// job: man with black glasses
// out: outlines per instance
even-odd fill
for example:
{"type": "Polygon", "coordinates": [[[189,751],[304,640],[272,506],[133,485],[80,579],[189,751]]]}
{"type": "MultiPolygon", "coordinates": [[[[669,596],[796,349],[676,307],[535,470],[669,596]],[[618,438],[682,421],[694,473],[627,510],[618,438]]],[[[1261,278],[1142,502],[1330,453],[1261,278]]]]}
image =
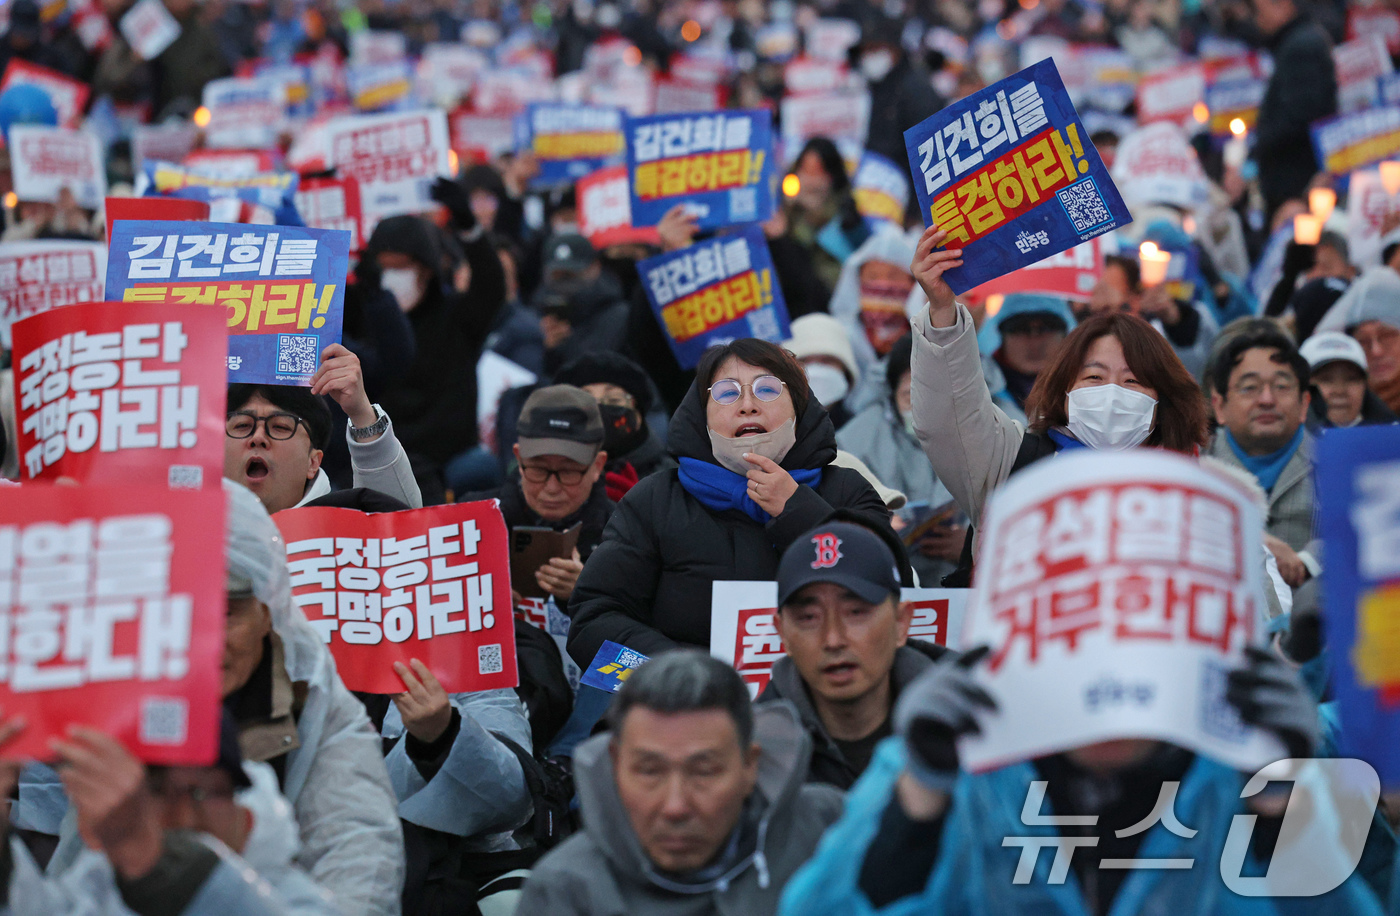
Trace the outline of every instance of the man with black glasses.
{"type": "Polygon", "coordinates": [[[357,508],[385,510],[422,507],[422,499],[406,453],[395,436],[388,414],[367,399],[359,358],[338,343],[323,350],[321,366],[313,377],[311,387],[235,384],[228,388],[224,476],[245,486],[258,496],[269,513],[310,504],[352,505],[357,508]],[[371,500],[357,499],[348,502],[332,497],[331,482],[320,466],[331,432],[331,415],[321,396],[331,396],[349,417],[346,439],[352,459],[354,487],[370,491],[371,500]],[[378,501],[377,494],[390,498],[378,501]]]}

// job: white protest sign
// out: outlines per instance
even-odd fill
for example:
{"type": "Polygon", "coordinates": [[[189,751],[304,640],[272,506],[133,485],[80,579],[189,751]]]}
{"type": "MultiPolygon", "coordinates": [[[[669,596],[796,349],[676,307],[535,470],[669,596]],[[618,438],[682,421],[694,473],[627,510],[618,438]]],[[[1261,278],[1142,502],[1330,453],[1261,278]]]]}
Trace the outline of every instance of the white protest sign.
{"type": "Polygon", "coordinates": [[[285,121],[287,93],[286,85],[281,80],[264,77],[242,78],[235,77],[210,81],[205,85],[202,95],[202,104],[209,111],[210,119],[205,129],[205,144],[207,148],[260,149],[275,146],[285,121]]]}
{"type": "Polygon", "coordinates": [[[99,242],[58,240],[0,242],[0,347],[11,348],[10,327],[16,321],[62,306],[102,300],[105,283],[107,247],[99,242]]]}
{"type": "Polygon", "coordinates": [[[15,125],[9,135],[15,193],[21,201],[57,203],[61,189],[69,189],[80,207],[93,210],[101,209],[106,192],[106,178],[103,166],[100,142],[95,135],[80,130],[32,125],[15,125]]]}
{"type": "Polygon", "coordinates": [[[181,34],[181,27],[165,6],[162,0],[138,0],[122,18],[119,25],[120,31],[137,55],[146,60],[150,60],[160,55],[181,34]]]}
{"type": "Polygon", "coordinates": [[[134,127],[132,138],[133,159],[136,170],[140,174],[142,163],[148,160],[180,163],[194,148],[199,136],[199,129],[189,122],[173,122],[159,125],[138,125],[134,127]]]}
{"type": "Polygon", "coordinates": [[[489,58],[479,50],[458,44],[434,43],[425,46],[417,71],[420,95],[444,107],[450,107],[469,95],[478,75],[489,67],[489,58]]]}
{"type": "Polygon", "coordinates": [[[1382,247],[1381,242],[1383,223],[1393,210],[1392,199],[1381,182],[1379,171],[1375,168],[1351,173],[1348,186],[1346,219],[1349,251],[1352,263],[1361,267],[1378,266],[1381,262],[1382,247]]]}
{"type": "Polygon", "coordinates": [[[784,148],[794,155],[812,137],[826,137],[839,144],[844,141],[857,147],[864,147],[869,125],[872,100],[868,91],[862,90],[857,92],[816,93],[785,98],[781,103],[780,115],[784,148]]]}
{"type": "Polygon", "coordinates": [[[537,381],[537,375],[492,350],[484,350],[477,364],[477,376],[478,398],[477,408],[479,439],[485,448],[494,452],[496,443],[496,419],[501,396],[510,389],[532,384],[537,381]]]}
{"type": "Polygon", "coordinates": [[[359,181],[362,213],[368,224],[387,216],[431,211],[437,206],[430,196],[429,189],[437,177],[450,174],[448,133],[445,113],[441,109],[403,113],[353,116],[336,119],[327,126],[327,166],[336,168],[339,174],[359,181]]]}
{"type": "MultiPolygon", "coordinates": [[[[710,652],[712,656],[734,666],[749,687],[751,696],[757,697],[766,686],[774,663],[785,654],[774,622],[777,600],[777,582],[761,580],[737,580],[713,582],[710,652]]],[[[963,627],[963,617],[973,591],[968,589],[905,588],[900,599],[913,605],[913,616],[908,637],[957,648],[956,635],[963,627]]]]}
{"type": "Polygon", "coordinates": [[[1384,37],[1378,34],[1372,34],[1335,46],[1332,52],[1335,66],[1338,91],[1338,110],[1343,113],[1356,111],[1369,107],[1378,101],[1380,91],[1378,79],[1393,71],[1392,61],[1386,47],[1384,37]]]}
{"type": "Polygon", "coordinates": [[[1266,638],[1261,511],[1243,489],[1186,458],[1155,449],[1139,449],[1127,454],[1084,449],[1042,463],[1012,478],[993,495],[984,518],[978,557],[978,588],[965,617],[960,645],[989,645],[991,652],[973,675],[998,703],[999,713],[979,717],[982,733],[958,741],[963,768],[975,772],[1106,740],[1137,738],[1167,740],[1249,773],[1288,754],[1276,736],[1245,724],[1224,697],[1228,672],[1242,663],[1244,646],[1266,638]]]}
{"type": "Polygon", "coordinates": [[[514,114],[524,110],[530,103],[555,100],[556,88],[552,81],[539,79],[520,69],[507,70],[489,70],[480,74],[472,92],[472,103],[475,111],[482,114],[514,114]]]}
{"type": "Polygon", "coordinates": [[[809,55],[816,58],[841,62],[845,62],[848,49],[860,40],[860,28],[856,22],[848,19],[824,18],[814,22],[805,29],[806,50],[809,55]]]}
{"type": "Polygon", "coordinates": [[[355,65],[387,63],[404,60],[407,55],[407,37],[400,31],[377,31],[365,30],[352,33],[350,37],[350,59],[355,65]]]}
{"type": "Polygon", "coordinates": [[[1208,203],[1209,186],[1195,151],[1180,128],[1170,122],[1158,122],[1132,132],[1119,144],[1112,171],[1112,178],[1130,207],[1151,204],[1167,204],[1187,209],[1194,209],[1208,203]]]}

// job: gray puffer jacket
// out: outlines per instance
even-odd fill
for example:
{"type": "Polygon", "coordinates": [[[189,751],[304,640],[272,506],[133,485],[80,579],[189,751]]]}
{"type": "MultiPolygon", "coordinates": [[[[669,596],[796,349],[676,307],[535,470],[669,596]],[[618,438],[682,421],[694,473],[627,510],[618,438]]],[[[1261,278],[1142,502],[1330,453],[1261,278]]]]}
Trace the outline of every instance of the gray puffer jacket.
{"type": "Polygon", "coordinates": [[[755,794],[763,805],[753,852],[739,856],[730,869],[718,879],[698,884],[680,884],[659,875],[647,858],[619,799],[608,749],[609,735],[598,735],[579,746],[575,756],[575,777],[585,828],[540,860],[526,883],[517,914],[548,914],[552,916],[764,916],[775,913],[785,883],[815,850],[822,833],[841,813],[842,793],[830,786],[805,785],[812,743],[792,706],[781,702],[755,707],[755,739],[762,748],[755,794]]]}

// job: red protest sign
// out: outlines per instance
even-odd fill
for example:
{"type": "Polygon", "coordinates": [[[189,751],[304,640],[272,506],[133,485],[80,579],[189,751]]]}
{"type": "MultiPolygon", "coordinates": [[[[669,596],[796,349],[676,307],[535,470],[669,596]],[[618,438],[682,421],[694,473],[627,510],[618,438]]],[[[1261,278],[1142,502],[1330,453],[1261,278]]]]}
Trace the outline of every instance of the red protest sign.
{"type": "Polygon", "coordinates": [[[965,295],[970,302],[982,302],[994,294],[1033,293],[1060,297],[1073,300],[1087,301],[1102,274],[1104,265],[1100,238],[1096,238],[1024,268],[1011,272],[968,291],[965,295]]]}
{"type": "Polygon", "coordinates": [[[169,197],[155,196],[151,197],[105,197],[105,211],[107,238],[111,238],[113,221],[118,220],[161,220],[210,221],[210,206],[208,202],[169,197]]]}
{"type": "Polygon", "coordinates": [[[58,115],[58,124],[63,127],[76,128],[81,122],[91,88],[85,83],[48,68],[15,57],[11,59],[0,80],[0,94],[14,85],[27,84],[37,86],[45,92],[52,101],[58,115]]]}
{"type": "Polygon", "coordinates": [[[636,227],[632,226],[627,166],[615,166],[594,172],[578,180],[576,188],[580,231],[597,250],[613,245],[641,243],[640,244],[660,245],[659,235],[655,227],[636,227]]]}
{"type": "Polygon", "coordinates": [[[6,716],[23,716],[29,725],[4,751],[5,757],[52,759],[47,742],[75,723],[102,728],[147,762],[172,765],[206,765],[214,759],[218,743],[224,616],[224,496],[219,488],[181,493],[153,487],[60,487],[30,485],[9,489],[0,504],[0,706],[6,716]]]}
{"type": "Polygon", "coordinates": [[[294,600],[327,643],[348,689],[380,694],[400,693],[405,689],[392,664],[417,658],[424,662],[450,693],[514,687],[518,685],[506,526],[495,501],[484,501],[370,515],[350,509],[317,507],[285,510],[273,516],[286,542],[294,600]]]}
{"type": "Polygon", "coordinates": [[[337,178],[325,177],[308,178],[301,181],[295,197],[297,211],[307,226],[319,229],[343,229],[350,232],[350,252],[355,253],[362,249],[367,235],[364,230],[359,181],[351,176],[337,178]]]}
{"type": "Polygon", "coordinates": [[[218,489],[224,463],[227,333],[224,310],[167,303],[119,303],[93,302],[56,309],[17,322],[12,328],[18,456],[25,480],[70,477],[84,483],[218,489]]]}

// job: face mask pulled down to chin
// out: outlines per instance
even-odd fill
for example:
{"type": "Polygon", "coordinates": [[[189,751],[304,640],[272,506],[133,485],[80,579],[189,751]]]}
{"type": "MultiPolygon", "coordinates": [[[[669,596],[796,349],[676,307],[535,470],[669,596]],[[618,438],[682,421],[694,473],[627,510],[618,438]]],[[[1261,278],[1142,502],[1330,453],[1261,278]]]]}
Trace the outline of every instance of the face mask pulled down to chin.
{"type": "Polygon", "coordinates": [[[1116,451],[1136,447],[1146,440],[1152,431],[1157,401],[1144,393],[1110,384],[1074,389],[1068,393],[1068,430],[1081,442],[1091,448],[1116,451]]]}
{"type": "Polygon", "coordinates": [[[714,457],[720,465],[743,477],[755,466],[744,460],[743,455],[747,453],[759,455],[780,464],[795,443],[795,417],[771,431],[760,434],[731,438],[720,435],[712,429],[707,429],[714,457]]]}

